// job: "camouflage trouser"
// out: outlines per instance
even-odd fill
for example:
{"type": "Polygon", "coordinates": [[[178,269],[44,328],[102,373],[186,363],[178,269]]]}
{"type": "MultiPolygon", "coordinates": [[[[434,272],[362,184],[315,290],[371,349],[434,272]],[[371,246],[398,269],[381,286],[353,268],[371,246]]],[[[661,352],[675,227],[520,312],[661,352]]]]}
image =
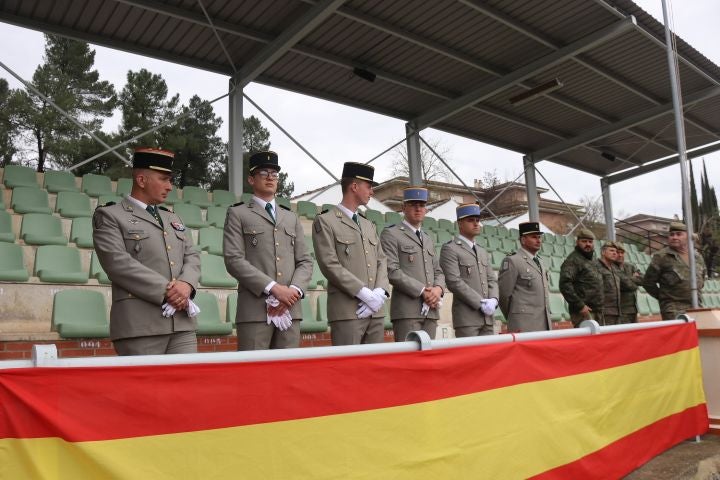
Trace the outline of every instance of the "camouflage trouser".
{"type": "Polygon", "coordinates": [[[661,315],[663,320],[672,320],[677,319],[678,315],[686,313],[687,309],[692,308],[691,304],[689,304],[682,302],[669,302],[661,305],[661,315]]]}
{"type": "Polygon", "coordinates": [[[600,325],[604,325],[603,320],[604,322],[603,315],[599,308],[593,308],[593,312],[590,313],[590,317],[584,316],[577,312],[570,312],[570,319],[572,323],[575,328],[579,327],[580,323],[585,320],[589,319],[593,319],[597,321],[600,325]]]}
{"type": "Polygon", "coordinates": [[[622,323],[637,323],[637,313],[629,313],[631,314],[626,314],[622,315],[621,320],[622,323]]]}
{"type": "Polygon", "coordinates": [[[611,315],[603,314],[603,322],[597,321],[602,325],[616,325],[622,323],[621,321],[623,317],[619,315],[611,315]]]}

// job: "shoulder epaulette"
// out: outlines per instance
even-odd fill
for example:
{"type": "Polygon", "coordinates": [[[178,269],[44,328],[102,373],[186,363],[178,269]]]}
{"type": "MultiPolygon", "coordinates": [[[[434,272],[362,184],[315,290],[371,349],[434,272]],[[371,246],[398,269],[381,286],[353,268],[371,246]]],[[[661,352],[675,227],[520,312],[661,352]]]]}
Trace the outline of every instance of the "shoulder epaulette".
{"type": "Polygon", "coordinates": [[[366,219],[367,219],[366,215],[362,212],[358,211],[358,213],[357,211],[358,215],[366,219]]]}
{"type": "Polygon", "coordinates": [[[506,253],[508,254],[505,255],[510,256],[515,255],[517,252],[513,250],[512,250],[506,253]]]}
{"type": "Polygon", "coordinates": [[[170,210],[166,207],[162,206],[158,206],[159,209],[170,212],[172,211],[170,210]]]}
{"type": "Polygon", "coordinates": [[[115,202],[111,201],[97,207],[99,208],[111,206],[116,204],[115,202]]]}
{"type": "Polygon", "coordinates": [[[231,207],[239,206],[244,204],[244,202],[242,201],[236,203],[231,205],[231,207]]]}
{"type": "Polygon", "coordinates": [[[391,224],[389,225],[388,225],[384,228],[390,228],[396,226],[396,224],[391,224]]]}
{"type": "Polygon", "coordinates": [[[326,210],[322,210],[320,214],[321,214],[321,215],[326,213],[329,212],[329,209],[324,209],[326,210]]]}
{"type": "Polygon", "coordinates": [[[285,205],[279,204],[279,207],[289,211],[291,211],[291,208],[285,205]]]}

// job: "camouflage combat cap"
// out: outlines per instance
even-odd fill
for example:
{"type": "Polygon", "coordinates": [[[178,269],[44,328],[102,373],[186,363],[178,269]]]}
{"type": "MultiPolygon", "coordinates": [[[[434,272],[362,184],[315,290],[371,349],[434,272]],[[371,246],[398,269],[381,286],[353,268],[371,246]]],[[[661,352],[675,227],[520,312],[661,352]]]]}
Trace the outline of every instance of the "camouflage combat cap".
{"type": "Polygon", "coordinates": [[[595,239],[595,235],[594,234],[591,230],[586,228],[581,228],[583,229],[578,230],[576,237],[578,239],[589,239],[593,240],[595,239]]]}
{"type": "Polygon", "coordinates": [[[687,232],[687,227],[683,222],[675,221],[670,223],[669,228],[669,232],[678,231],[687,232]]]}
{"type": "Polygon", "coordinates": [[[622,242],[616,241],[615,240],[615,245],[618,252],[625,252],[624,244],[622,242]]]}
{"type": "Polygon", "coordinates": [[[617,251],[618,247],[618,246],[616,242],[614,241],[606,241],[601,247],[603,250],[607,248],[615,248],[617,251]]]}

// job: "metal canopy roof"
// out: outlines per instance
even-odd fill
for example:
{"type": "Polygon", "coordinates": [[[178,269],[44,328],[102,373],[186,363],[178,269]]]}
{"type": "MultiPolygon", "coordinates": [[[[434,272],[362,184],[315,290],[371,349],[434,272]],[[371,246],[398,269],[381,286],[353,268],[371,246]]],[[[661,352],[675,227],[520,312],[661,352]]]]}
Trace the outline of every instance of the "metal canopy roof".
{"type": "MultiPolygon", "coordinates": [[[[629,0],[456,0],[302,0],[5,0],[0,3],[0,17],[2,21],[234,76],[241,86],[254,81],[404,119],[419,128],[432,127],[526,154],[535,161],[548,160],[597,175],[606,175],[677,153],[663,26],[629,0]],[[510,99],[557,78],[563,86],[521,104],[510,99]],[[352,73],[359,67],[374,82],[352,73]]],[[[680,72],[685,105],[687,145],[690,150],[720,140],[720,69],[679,38],[680,72]]]]}

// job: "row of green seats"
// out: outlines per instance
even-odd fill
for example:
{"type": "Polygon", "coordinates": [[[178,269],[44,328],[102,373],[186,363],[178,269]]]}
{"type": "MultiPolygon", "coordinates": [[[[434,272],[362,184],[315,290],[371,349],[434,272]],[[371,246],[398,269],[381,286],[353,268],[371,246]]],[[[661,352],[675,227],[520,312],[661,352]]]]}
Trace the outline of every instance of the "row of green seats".
{"type": "MultiPolygon", "coordinates": [[[[82,264],[79,250],[71,247],[55,245],[45,245],[37,248],[35,253],[33,273],[43,282],[54,283],[87,283],[89,277],[97,279],[100,283],[109,284],[109,279],[99,264],[94,251],[92,252],[89,272],[85,272],[82,268],[82,264]]],[[[7,243],[0,243],[0,281],[25,282],[29,280],[29,273],[25,266],[23,249],[20,245],[7,243]]]]}
{"type": "MultiPolygon", "coordinates": [[[[63,232],[61,219],[50,214],[42,213],[30,213],[23,215],[19,237],[28,245],[66,245],[69,241],[82,248],[93,248],[91,219],[87,217],[79,217],[72,220],[69,240],[63,232]]],[[[0,242],[15,242],[15,236],[12,230],[12,223],[11,216],[5,211],[0,211],[0,242]]]]}

